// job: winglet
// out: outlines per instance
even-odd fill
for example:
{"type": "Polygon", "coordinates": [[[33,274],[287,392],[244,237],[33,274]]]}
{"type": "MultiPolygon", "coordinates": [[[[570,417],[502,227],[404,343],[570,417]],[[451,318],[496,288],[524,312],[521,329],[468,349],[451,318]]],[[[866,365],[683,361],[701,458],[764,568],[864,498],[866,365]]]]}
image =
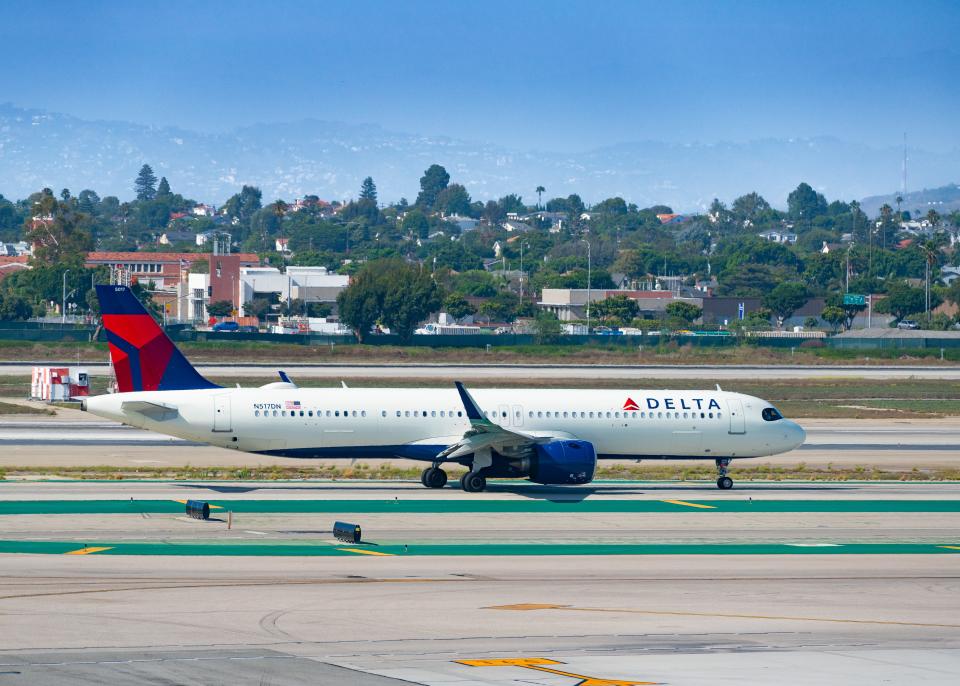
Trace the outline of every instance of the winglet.
{"type": "Polygon", "coordinates": [[[486,418],[481,412],[476,403],[472,397],[461,382],[455,380],[455,384],[466,412],[468,418],[472,421],[477,421],[486,420],[486,418]]]}

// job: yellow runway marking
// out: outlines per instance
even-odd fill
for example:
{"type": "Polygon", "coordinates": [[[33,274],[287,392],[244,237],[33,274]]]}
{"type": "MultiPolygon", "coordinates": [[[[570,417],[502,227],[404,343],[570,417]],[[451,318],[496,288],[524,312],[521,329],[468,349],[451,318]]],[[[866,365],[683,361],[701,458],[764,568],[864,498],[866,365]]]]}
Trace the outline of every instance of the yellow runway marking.
{"type": "Polygon", "coordinates": [[[956,550],[960,550],[960,546],[953,546],[946,545],[942,546],[938,546],[945,549],[956,550]]]}
{"type": "Polygon", "coordinates": [[[456,663],[474,667],[500,667],[509,666],[537,671],[571,678],[580,679],[576,686],[633,686],[654,685],[658,682],[597,678],[557,669],[551,666],[565,664],[555,660],[543,658],[505,658],[501,659],[491,659],[457,660],[456,663]]]}
{"type": "Polygon", "coordinates": [[[361,549],[353,548],[338,548],[336,549],[347,552],[351,552],[360,554],[378,556],[394,556],[393,554],[370,550],[361,549]]]}
{"type": "Polygon", "coordinates": [[[112,547],[85,547],[81,549],[70,551],[63,554],[70,555],[84,555],[91,554],[108,550],[112,549],[112,547]]]}
{"type": "Polygon", "coordinates": [[[712,506],[689,502],[681,500],[663,500],[662,502],[678,505],[702,509],[716,509],[716,507],[712,506]]]}
{"type": "MultiPolygon", "coordinates": [[[[910,622],[890,620],[872,620],[766,615],[734,614],[681,611],[665,611],[632,609],[579,607],[564,605],[546,605],[541,609],[552,610],[590,612],[600,612],[665,616],[702,617],[771,620],[838,623],[945,628],[960,629],[960,624],[949,624],[910,622]]],[[[489,606],[482,609],[509,610],[533,609],[520,605],[505,605],[503,606],[489,606]]]]}

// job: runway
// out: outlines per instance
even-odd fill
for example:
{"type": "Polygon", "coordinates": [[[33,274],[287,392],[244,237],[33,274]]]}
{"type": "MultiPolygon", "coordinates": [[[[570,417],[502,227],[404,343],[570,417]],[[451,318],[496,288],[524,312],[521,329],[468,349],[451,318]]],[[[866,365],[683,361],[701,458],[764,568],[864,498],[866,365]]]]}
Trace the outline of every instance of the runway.
{"type": "MultiPolygon", "coordinates": [[[[0,454],[0,469],[27,466],[60,467],[94,465],[130,468],[145,467],[224,466],[247,467],[277,466],[300,467],[311,464],[309,460],[263,456],[210,447],[110,422],[79,411],[60,409],[59,416],[24,419],[0,418],[0,439],[5,448],[0,454]]],[[[807,432],[807,441],[799,449],[777,456],[734,462],[734,467],[759,465],[794,466],[802,463],[814,467],[839,466],[869,466],[897,470],[954,467],[960,462],[960,418],[931,419],[883,420],[818,419],[800,420],[807,432]]],[[[395,460],[394,465],[417,466],[412,462],[395,460]]]]}
{"type": "MultiPolygon", "coordinates": [[[[282,369],[294,379],[338,379],[347,378],[382,379],[386,382],[393,379],[450,380],[489,380],[492,376],[506,380],[541,379],[612,380],[701,379],[707,381],[731,379],[810,379],[814,378],[925,379],[960,380],[960,365],[820,365],[812,366],[790,365],[665,365],[639,364],[608,365],[490,364],[420,364],[398,363],[385,364],[277,363],[244,363],[231,364],[195,364],[201,375],[212,377],[252,377],[277,378],[277,369],[282,369]]],[[[0,374],[29,376],[34,365],[57,366],[76,366],[74,362],[45,362],[0,362],[0,374]]],[[[111,374],[107,364],[83,364],[92,376],[105,376],[111,374]]]]}
{"type": "Polygon", "coordinates": [[[762,484],[729,492],[687,484],[603,482],[584,489],[495,483],[489,492],[469,496],[453,489],[429,491],[414,483],[301,481],[281,482],[22,482],[0,482],[0,552],[32,540],[36,550],[0,553],[0,684],[163,683],[430,685],[623,683],[716,684],[718,679],[740,683],[822,683],[871,684],[895,678],[906,683],[952,684],[960,668],[960,483],[762,484]],[[361,524],[364,534],[361,544],[337,543],[328,533],[335,518],[361,524]],[[199,497],[217,506],[210,522],[185,518],[181,501],[199,497]]]}

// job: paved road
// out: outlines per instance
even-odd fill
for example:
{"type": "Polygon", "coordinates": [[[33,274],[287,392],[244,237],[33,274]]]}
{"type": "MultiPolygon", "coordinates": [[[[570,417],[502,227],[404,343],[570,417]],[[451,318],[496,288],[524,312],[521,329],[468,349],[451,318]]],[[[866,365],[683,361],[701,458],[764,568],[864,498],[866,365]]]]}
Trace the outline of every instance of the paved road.
{"type": "MultiPolygon", "coordinates": [[[[730,379],[797,379],[810,378],[931,379],[960,380],[960,366],[832,365],[815,366],[687,365],[492,365],[442,364],[430,365],[392,364],[337,364],[267,363],[261,364],[240,363],[236,364],[200,364],[196,367],[202,374],[214,377],[276,377],[277,369],[284,369],[292,378],[330,379],[357,378],[390,380],[399,378],[431,380],[488,380],[493,376],[514,381],[532,378],[548,379],[609,380],[702,379],[706,381],[730,379]]],[[[34,363],[0,362],[0,375],[30,375],[34,363]]],[[[92,375],[108,375],[109,367],[105,364],[84,364],[92,375]]],[[[67,361],[62,363],[42,362],[46,365],[70,366],[77,363],[67,361]]]]}

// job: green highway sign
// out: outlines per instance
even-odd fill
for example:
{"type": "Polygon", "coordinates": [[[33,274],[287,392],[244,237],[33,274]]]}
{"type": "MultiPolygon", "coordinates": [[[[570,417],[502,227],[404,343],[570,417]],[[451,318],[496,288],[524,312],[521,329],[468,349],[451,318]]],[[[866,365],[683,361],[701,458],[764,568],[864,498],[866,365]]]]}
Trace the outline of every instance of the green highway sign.
{"type": "Polygon", "coordinates": [[[846,293],[843,297],[843,305],[864,306],[866,303],[866,296],[861,294],[856,294],[846,293]]]}

